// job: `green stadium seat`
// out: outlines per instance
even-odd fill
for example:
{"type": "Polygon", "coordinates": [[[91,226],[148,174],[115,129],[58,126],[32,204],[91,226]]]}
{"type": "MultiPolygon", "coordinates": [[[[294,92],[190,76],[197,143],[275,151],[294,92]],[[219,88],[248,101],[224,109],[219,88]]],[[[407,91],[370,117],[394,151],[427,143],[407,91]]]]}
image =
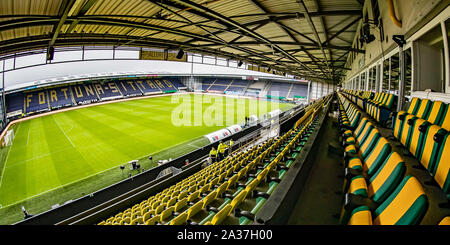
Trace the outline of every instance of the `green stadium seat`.
{"type": "Polygon", "coordinates": [[[450,200],[450,134],[447,134],[443,139],[441,148],[438,153],[436,163],[432,171],[432,175],[434,179],[442,189],[447,195],[447,196],[450,200]]]}
{"type": "Polygon", "coordinates": [[[440,123],[438,125],[442,127],[444,129],[448,131],[450,131],[450,105],[446,105],[443,113],[442,116],[440,123]]]}
{"type": "Polygon", "coordinates": [[[393,128],[393,134],[395,138],[399,139],[402,133],[403,125],[405,121],[405,117],[409,114],[416,115],[421,103],[421,99],[414,97],[416,98],[413,98],[406,111],[399,111],[393,121],[394,124],[392,128],[393,128]]]}
{"type": "Polygon", "coordinates": [[[427,119],[428,122],[435,125],[439,125],[447,107],[448,106],[444,103],[440,101],[434,101],[433,103],[432,101],[431,109],[429,115],[427,119]]]}
{"type": "Polygon", "coordinates": [[[417,118],[415,115],[409,114],[407,115],[406,116],[403,125],[402,133],[401,134],[399,140],[400,142],[404,147],[408,149],[411,141],[411,137],[414,126],[415,120],[417,118]]]}
{"type": "Polygon", "coordinates": [[[427,127],[423,134],[423,142],[419,152],[416,157],[420,161],[421,165],[425,167],[432,175],[436,164],[436,159],[442,144],[442,140],[438,139],[443,139],[445,135],[445,131],[440,127],[436,125],[432,125],[427,127]]]}
{"type": "Polygon", "coordinates": [[[416,225],[420,223],[428,207],[428,199],[419,181],[415,177],[408,175],[401,182],[391,195],[375,209],[373,210],[364,205],[353,210],[348,224],[355,225],[363,224],[364,225],[416,225]]]}

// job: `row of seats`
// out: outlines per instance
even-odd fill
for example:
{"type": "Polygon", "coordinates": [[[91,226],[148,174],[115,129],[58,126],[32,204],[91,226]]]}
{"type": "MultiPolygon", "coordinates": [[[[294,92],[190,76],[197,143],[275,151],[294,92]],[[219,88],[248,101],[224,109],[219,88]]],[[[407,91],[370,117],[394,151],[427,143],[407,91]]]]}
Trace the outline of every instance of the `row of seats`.
{"type": "MultiPolygon", "coordinates": [[[[345,199],[341,214],[341,223],[352,225],[384,225],[405,224],[410,225],[419,224],[425,214],[428,207],[428,199],[419,181],[411,175],[405,176],[406,170],[405,162],[397,152],[393,151],[388,141],[383,137],[375,126],[367,117],[363,117],[354,130],[346,129],[343,134],[343,143],[345,147],[344,159],[346,164],[345,175],[345,183],[343,188],[345,195],[345,199]]],[[[340,98],[340,103],[346,99],[340,98]]]]}
{"type": "Polygon", "coordinates": [[[354,129],[359,121],[361,116],[360,112],[355,105],[351,103],[347,100],[343,99],[342,95],[337,95],[339,96],[341,101],[342,101],[342,106],[340,116],[340,122],[343,127],[351,129],[354,129]]]}
{"type": "MultiPolygon", "coordinates": [[[[377,92],[366,91],[354,90],[343,90],[342,92],[346,94],[351,96],[351,98],[356,97],[361,99],[371,104],[389,109],[392,109],[392,107],[395,103],[396,95],[392,94],[393,93],[377,92]]],[[[358,103],[353,99],[349,99],[356,104],[358,103]]]]}
{"type": "Polygon", "coordinates": [[[389,93],[379,92],[381,93],[373,93],[369,91],[346,90],[342,90],[345,96],[356,104],[377,121],[380,122],[386,122],[388,119],[391,113],[397,97],[396,95],[389,93]]]}
{"type": "Polygon", "coordinates": [[[144,224],[148,225],[163,224],[179,225],[184,224],[221,224],[228,216],[239,217],[239,224],[245,225],[254,221],[254,216],[258,212],[275,189],[288,170],[303,147],[316,123],[313,116],[300,126],[289,131],[277,139],[273,138],[244,152],[239,153],[207,167],[202,170],[155,195],[99,223],[101,225],[125,225],[144,224]],[[255,204],[251,209],[247,210],[248,204],[248,199],[252,199],[255,204]]]}
{"type": "MultiPolygon", "coordinates": [[[[344,157],[346,163],[344,191],[346,195],[345,202],[341,215],[341,222],[351,224],[418,224],[425,213],[428,205],[426,196],[419,182],[412,176],[403,177],[406,171],[406,166],[401,156],[393,150],[387,139],[381,136],[374,124],[370,122],[368,118],[364,116],[354,131],[348,130],[343,131],[343,143],[346,147],[344,157]]],[[[450,217],[446,217],[439,223],[440,225],[449,224],[450,217]]],[[[441,155],[450,149],[441,148],[437,153],[441,155]]],[[[442,160],[448,163],[450,159],[446,158],[442,160]]]]}
{"type": "Polygon", "coordinates": [[[393,135],[421,164],[429,173],[450,199],[450,135],[448,131],[450,130],[450,113],[447,113],[448,109],[448,105],[440,101],[432,101],[425,99],[413,98],[406,111],[402,111],[398,112],[393,123],[393,135]]]}

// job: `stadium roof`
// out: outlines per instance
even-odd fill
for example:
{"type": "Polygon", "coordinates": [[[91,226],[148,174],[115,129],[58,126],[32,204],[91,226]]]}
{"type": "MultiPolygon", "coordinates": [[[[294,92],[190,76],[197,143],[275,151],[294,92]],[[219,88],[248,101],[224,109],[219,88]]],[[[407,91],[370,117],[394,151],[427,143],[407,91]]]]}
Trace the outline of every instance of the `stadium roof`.
{"type": "Polygon", "coordinates": [[[167,49],[180,49],[184,51],[215,55],[244,61],[313,80],[338,81],[342,74],[347,56],[352,52],[364,52],[352,47],[358,23],[362,16],[362,1],[353,0],[164,0],[1,0],[0,5],[0,55],[34,49],[63,46],[88,45],[101,45],[155,47],[167,49]]]}

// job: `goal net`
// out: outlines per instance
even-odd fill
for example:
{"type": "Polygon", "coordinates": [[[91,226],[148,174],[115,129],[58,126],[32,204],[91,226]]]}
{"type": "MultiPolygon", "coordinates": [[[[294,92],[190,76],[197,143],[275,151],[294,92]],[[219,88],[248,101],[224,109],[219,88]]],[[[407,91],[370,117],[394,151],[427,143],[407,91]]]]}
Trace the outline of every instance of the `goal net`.
{"type": "Polygon", "coordinates": [[[11,129],[9,130],[8,130],[4,137],[3,142],[4,147],[12,145],[14,138],[14,131],[15,130],[11,129]]]}

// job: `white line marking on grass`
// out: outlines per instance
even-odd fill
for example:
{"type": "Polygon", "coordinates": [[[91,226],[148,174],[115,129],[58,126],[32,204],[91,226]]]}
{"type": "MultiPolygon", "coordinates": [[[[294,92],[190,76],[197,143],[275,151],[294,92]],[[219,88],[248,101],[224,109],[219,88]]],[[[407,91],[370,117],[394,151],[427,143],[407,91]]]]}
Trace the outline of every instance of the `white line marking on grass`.
{"type": "MultiPolygon", "coordinates": [[[[0,209],[6,208],[22,202],[33,198],[55,190],[69,185],[77,182],[81,182],[83,180],[102,173],[118,167],[122,165],[129,163],[127,161],[126,163],[122,163],[112,167],[93,174],[89,175],[85,177],[71,182],[66,184],[62,185],[56,187],[40,193],[26,198],[11,204],[9,204],[5,206],[1,206],[0,209]]],[[[179,146],[183,144],[186,144],[186,142],[195,140],[196,138],[192,139],[190,139],[180,143],[179,144],[167,147],[157,152],[144,155],[145,156],[134,158],[136,159],[140,159],[150,155],[156,154],[166,150],[172,148],[179,146]]],[[[96,192],[100,190],[100,189],[93,191],[96,192]]],[[[116,182],[117,183],[121,181],[123,180],[116,182]]]]}
{"type": "Polygon", "coordinates": [[[54,120],[61,131],[62,131],[65,136],[69,141],[74,148],[75,148],[75,146],[70,139],[66,134],[64,130],[63,131],[60,125],[56,119],[54,119],[54,120]]]}
{"type": "MultiPolygon", "coordinates": [[[[9,147],[5,161],[3,165],[2,171],[0,177],[1,178],[0,181],[0,190],[1,188],[4,174],[5,168],[6,170],[6,165],[8,161],[9,155],[10,152],[14,142],[13,141],[9,147]]],[[[21,124],[18,125],[20,126],[18,126],[15,134],[18,134],[21,124]]]]}
{"type": "Polygon", "coordinates": [[[27,141],[26,145],[28,146],[29,138],[31,129],[30,131],[30,127],[29,126],[28,131],[27,141]]]}
{"type": "Polygon", "coordinates": [[[189,144],[191,143],[187,144],[188,145],[195,148],[200,149],[203,147],[199,147],[193,144],[189,144]]]}

